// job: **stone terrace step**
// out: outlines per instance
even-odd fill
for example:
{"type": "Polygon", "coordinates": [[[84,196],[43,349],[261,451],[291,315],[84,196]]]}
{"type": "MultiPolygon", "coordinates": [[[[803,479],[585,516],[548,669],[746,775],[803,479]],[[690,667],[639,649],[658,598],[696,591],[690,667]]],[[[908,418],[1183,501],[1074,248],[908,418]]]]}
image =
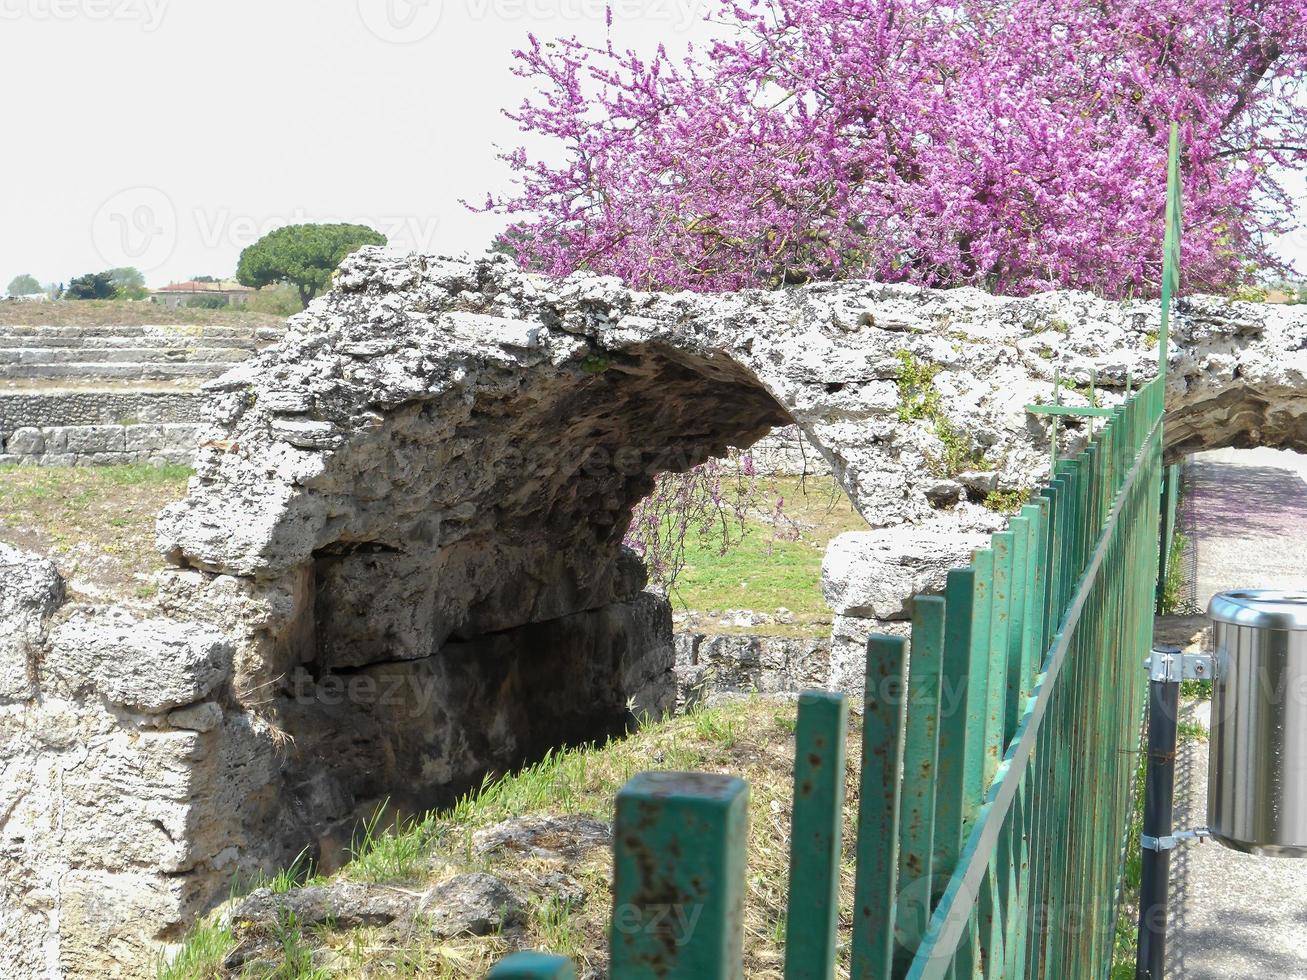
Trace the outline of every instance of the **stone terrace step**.
{"type": "Polygon", "coordinates": [[[249,338],[229,338],[191,337],[175,334],[158,334],[134,336],[111,335],[91,337],[69,337],[50,335],[29,335],[9,336],[0,331],[0,349],[24,350],[29,349],[69,349],[93,351],[127,348],[237,349],[252,353],[267,344],[263,341],[249,338]]]}
{"type": "Polygon", "coordinates": [[[246,349],[222,347],[195,348],[158,346],[150,348],[127,347],[103,348],[91,350],[83,348],[0,348],[0,365],[50,365],[72,363],[114,364],[119,363],[238,363],[251,357],[254,352],[246,349]]]}
{"type": "Polygon", "coordinates": [[[82,339],[163,336],[187,338],[193,341],[206,340],[253,340],[260,343],[274,342],[284,335],[286,329],[277,327],[257,327],[211,326],[158,324],[141,326],[137,325],[60,326],[44,325],[0,325],[0,337],[33,337],[82,339]]]}
{"type": "Polygon", "coordinates": [[[166,362],[144,363],[138,361],[118,363],[80,361],[74,362],[31,364],[0,364],[0,379],[35,379],[92,378],[134,380],[183,378],[205,378],[216,377],[232,366],[230,362],[188,362],[176,363],[166,362]]]}
{"type": "Polygon", "coordinates": [[[204,421],[206,399],[199,390],[158,386],[151,389],[140,384],[108,381],[94,387],[84,383],[75,388],[0,388],[0,434],[27,427],[153,423],[192,423],[204,421]]]}

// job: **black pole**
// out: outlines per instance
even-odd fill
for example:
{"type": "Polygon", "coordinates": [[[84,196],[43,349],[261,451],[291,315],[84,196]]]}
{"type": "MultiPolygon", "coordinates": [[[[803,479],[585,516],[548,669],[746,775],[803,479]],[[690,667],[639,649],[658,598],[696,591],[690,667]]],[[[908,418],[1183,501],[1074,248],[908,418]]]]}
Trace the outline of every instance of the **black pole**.
{"type": "MultiPolygon", "coordinates": [[[[1145,837],[1160,840],[1171,835],[1173,827],[1172,816],[1180,682],[1154,679],[1150,681],[1150,696],[1148,726],[1148,751],[1142,832],[1145,837]]],[[[1136,972],[1136,980],[1164,980],[1169,890],[1170,850],[1144,847],[1142,851],[1139,933],[1136,972]]]]}

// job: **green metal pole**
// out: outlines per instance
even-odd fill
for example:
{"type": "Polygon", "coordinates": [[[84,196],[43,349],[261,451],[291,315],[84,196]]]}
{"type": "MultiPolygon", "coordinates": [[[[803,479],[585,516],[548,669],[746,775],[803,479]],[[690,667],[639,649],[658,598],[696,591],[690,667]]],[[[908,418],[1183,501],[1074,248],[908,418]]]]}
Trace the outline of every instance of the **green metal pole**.
{"type": "Polygon", "coordinates": [[[906,701],[904,689],[907,667],[907,641],[900,637],[873,636],[868,640],[858,824],[857,853],[850,977],[854,980],[887,980],[891,979],[895,942],[895,907],[898,894],[897,869],[906,701]]]}
{"type": "Polygon", "coordinates": [[[848,704],[845,695],[811,690],[800,695],[796,739],[785,957],[785,980],[832,980],[836,966],[839,877],[841,850],[848,719],[848,704]]]}
{"type": "Polygon", "coordinates": [[[699,773],[649,772],[637,775],[617,794],[614,833],[614,899],[612,919],[611,974],[622,980],[743,980],[743,924],[748,816],[748,787],[742,780],[729,776],[699,773]]]}
{"type": "Polygon", "coordinates": [[[487,980],[575,980],[576,974],[572,963],[565,958],[535,951],[527,951],[513,954],[497,963],[487,975],[487,980]]]}

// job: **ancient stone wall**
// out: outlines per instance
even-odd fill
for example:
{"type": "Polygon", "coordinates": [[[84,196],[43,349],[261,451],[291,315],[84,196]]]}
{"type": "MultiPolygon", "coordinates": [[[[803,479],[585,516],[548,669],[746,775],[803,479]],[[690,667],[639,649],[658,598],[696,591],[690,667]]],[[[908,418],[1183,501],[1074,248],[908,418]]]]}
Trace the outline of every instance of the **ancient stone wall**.
{"type": "Polygon", "coordinates": [[[830,639],[740,634],[706,634],[693,631],[683,631],[676,634],[674,643],[678,710],[687,710],[723,695],[773,694],[793,694],[826,686],[830,673],[830,639]]]}
{"type": "MultiPolygon", "coordinates": [[[[177,935],[193,911],[224,897],[233,871],[275,867],[309,844],[329,866],[353,823],[386,796],[413,808],[432,805],[558,741],[602,736],[673,705],[677,676],[667,603],[646,593],[642,564],[622,543],[632,509],[659,474],[751,446],[778,426],[795,426],[822,457],[872,530],[835,542],[822,584],[836,615],[832,644],[728,652],[692,642],[681,658],[682,695],[704,671],[736,671],[737,684],[782,689],[818,678],[854,689],[867,631],[905,628],[906,597],[932,587],[1003,519],[982,505],[988,494],[1027,491],[1048,473],[1048,427],[1023,407],[1049,395],[1054,365],[1080,384],[1095,370],[1110,404],[1155,370],[1156,303],[1110,304],[1078,293],[1001,300],[970,289],[942,292],[860,283],[714,296],[644,294],[583,274],[559,281],[521,272],[501,256],[475,261],[364,251],[344,263],[335,290],[293,321],[287,339],[206,386],[214,407],[188,497],[159,516],[158,544],[172,564],[148,609],[61,604],[60,585],[40,559],[2,558],[0,668],[0,876],[7,894],[0,920],[0,974],[41,968],[57,976],[148,975],[145,949],[177,935]]],[[[1194,301],[1181,318],[1171,365],[1169,451],[1253,442],[1307,449],[1307,317],[1302,312],[1194,301]]],[[[1070,421],[1063,449],[1083,444],[1089,422],[1070,421]]]]}
{"type": "MultiPolygon", "coordinates": [[[[157,954],[238,881],[289,864],[307,849],[320,869],[330,871],[343,859],[358,826],[385,800],[399,813],[421,813],[477,786],[487,772],[507,771],[556,747],[622,734],[639,714],[662,715],[675,701],[670,610],[661,598],[642,592],[608,606],[440,647],[428,656],[320,671],[304,664],[262,690],[242,685],[238,640],[214,623],[66,601],[63,583],[50,561],[0,546],[0,867],[0,977],[149,977],[157,954]]],[[[216,619],[232,622],[252,595],[235,590],[211,598],[227,607],[216,619]]],[[[171,596],[185,595],[195,573],[178,572],[171,596]]]]}
{"type": "Polygon", "coordinates": [[[169,326],[0,326],[0,464],[71,466],[134,463],[189,463],[201,438],[206,399],[198,385],[217,376],[281,336],[281,328],[169,326]]]}
{"type": "Polygon", "coordinates": [[[205,429],[201,423],[136,423],[132,424],[97,424],[24,426],[0,435],[0,465],[39,465],[50,466],[113,465],[135,463],[166,464],[185,464],[191,461],[205,429]]]}

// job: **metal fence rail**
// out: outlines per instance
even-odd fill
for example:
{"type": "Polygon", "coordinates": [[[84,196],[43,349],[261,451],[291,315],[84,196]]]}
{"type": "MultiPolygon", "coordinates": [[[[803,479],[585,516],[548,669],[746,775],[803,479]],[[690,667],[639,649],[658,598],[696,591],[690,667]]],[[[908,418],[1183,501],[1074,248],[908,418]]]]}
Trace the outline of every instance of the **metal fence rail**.
{"type": "MultiPolygon", "coordinates": [[[[1162,541],[1162,434],[1170,304],[1179,282],[1179,142],[1172,128],[1159,375],[1118,407],[1044,411],[1051,416],[1082,414],[1106,420],[1078,455],[1057,461],[1050,481],[967,567],[950,571],[944,595],[915,599],[910,644],[902,638],[874,637],[868,643],[849,973],[853,979],[998,977],[1103,978],[1110,969],[1129,804],[1148,683],[1141,665],[1150,651],[1162,541]]],[[[729,776],[646,772],[617,794],[611,974],[615,979],[739,980],[742,976],[747,785],[729,776]]],[[[844,695],[810,691],[799,699],[784,974],[788,980],[827,980],[837,970],[837,903],[848,708],[844,695]]],[[[573,977],[567,960],[526,952],[503,960],[490,974],[498,980],[573,977]]]]}
{"type": "MultiPolygon", "coordinates": [[[[1130,787],[1146,690],[1139,666],[1150,650],[1159,535],[1162,381],[1145,387],[1074,460],[1061,460],[1054,482],[965,570],[952,572],[944,620],[958,616],[957,642],[970,641],[970,667],[961,676],[945,667],[945,679],[968,686],[966,718],[941,718],[940,741],[964,746],[962,773],[936,773],[936,814],[947,797],[949,820],[935,829],[934,851],[950,876],[941,897],[928,887],[931,917],[923,940],[908,964],[907,977],[1099,977],[1110,964],[1130,787]],[[966,841],[954,862],[958,834],[966,841]],[[1048,651],[1035,663],[1032,651],[1048,651]]],[[[900,893],[913,884],[914,854],[900,853],[900,893]]],[[[855,935],[854,977],[882,977],[886,972],[859,968],[855,935]]]]}

